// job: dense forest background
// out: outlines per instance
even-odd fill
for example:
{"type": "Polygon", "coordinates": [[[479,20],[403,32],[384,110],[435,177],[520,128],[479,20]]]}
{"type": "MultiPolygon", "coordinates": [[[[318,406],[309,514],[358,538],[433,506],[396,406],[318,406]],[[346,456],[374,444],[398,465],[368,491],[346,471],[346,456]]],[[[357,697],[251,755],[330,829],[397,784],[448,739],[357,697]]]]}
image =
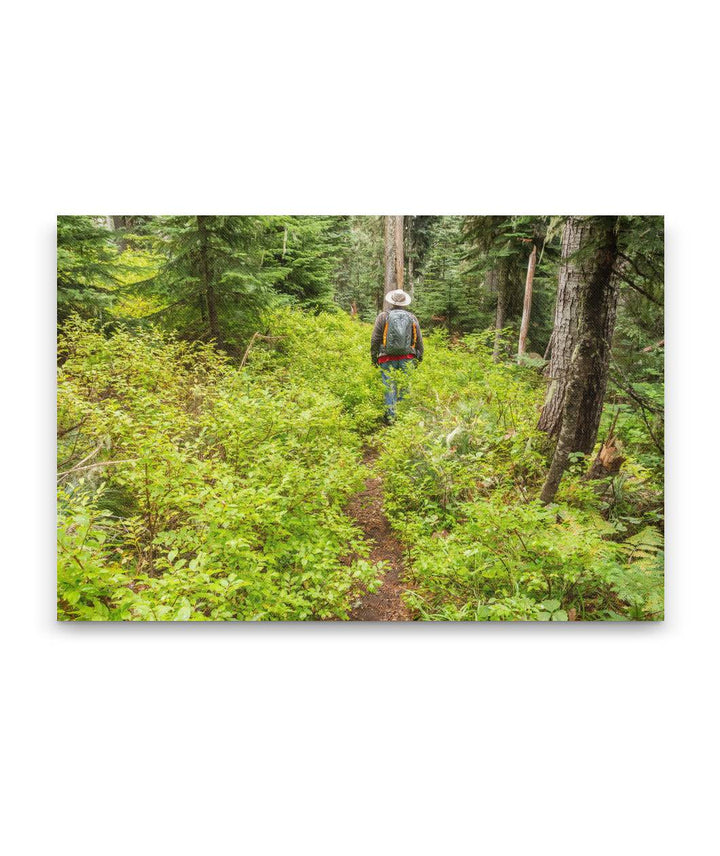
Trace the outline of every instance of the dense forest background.
{"type": "Polygon", "coordinates": [[[371,557],[371,545],[345,511],[368,473],[363,450],[373,444],[384,481],[384,509],[406,553],[404,602],[411,618],[477,620],[658,619],[663,614],[663,223],[660,217],[477,216],[112,216],[58,217],[58,301],[59,615],[65,619],[283,619],[348,618],[357,599],[381,589],[389,568],[371,557]],[[382,388],[369,358],[369,330],[389,289],[406,289],[427,338],[426,359],[416,372],[396,425],[381,428],[382,388]]]}

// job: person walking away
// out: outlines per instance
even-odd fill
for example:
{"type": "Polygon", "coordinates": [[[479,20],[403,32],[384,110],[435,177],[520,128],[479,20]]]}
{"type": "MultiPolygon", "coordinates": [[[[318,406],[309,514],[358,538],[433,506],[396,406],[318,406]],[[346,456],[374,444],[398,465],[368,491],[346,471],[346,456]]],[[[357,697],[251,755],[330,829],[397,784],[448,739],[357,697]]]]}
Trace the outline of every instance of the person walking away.
{"type": "Polygon", "coordinates": [[[402,290],[395,290],[386,295],[385,299],[390,305],[390,310],[379,313],[374,326],[371,338],[371,357],[373,364],[380,367],[385,391],[384,397],[386,422],[390,423],[395,420],[397,402],[403,398],[404,390],[403,378],[399,378],[398,372],[406,373],[411,365],[422,360],[424,347],[419,323],[415,315],[405,309],[411,302],[411,296],[402,290]]]}

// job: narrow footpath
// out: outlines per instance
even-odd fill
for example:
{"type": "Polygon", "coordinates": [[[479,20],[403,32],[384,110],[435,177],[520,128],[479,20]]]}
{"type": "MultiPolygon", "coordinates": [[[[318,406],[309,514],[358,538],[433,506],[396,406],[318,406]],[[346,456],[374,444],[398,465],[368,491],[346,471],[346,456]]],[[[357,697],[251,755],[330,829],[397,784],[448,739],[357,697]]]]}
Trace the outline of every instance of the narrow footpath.
{"type": "MultiPolygon", "coordinates": [[[[366,593],[354,606],[350,614],[350,621],[406,621],[413,620],[410,611],[401,598],[402,593],[409,587],[403,580],[404,569],[402,545],[392,531],[383,509],[383,497],[382,476],[373,474],[366,480],[364,490],[352,498],[345,511],[364,532],[367,540],[373,544],[369,559],[373,562],[384,561],[389,567],[384,576],[381,588],[373,593],[366,593]]],[[[366,447],[362,460],[372,471],[379,454],[378,449],[366,447]]]]}

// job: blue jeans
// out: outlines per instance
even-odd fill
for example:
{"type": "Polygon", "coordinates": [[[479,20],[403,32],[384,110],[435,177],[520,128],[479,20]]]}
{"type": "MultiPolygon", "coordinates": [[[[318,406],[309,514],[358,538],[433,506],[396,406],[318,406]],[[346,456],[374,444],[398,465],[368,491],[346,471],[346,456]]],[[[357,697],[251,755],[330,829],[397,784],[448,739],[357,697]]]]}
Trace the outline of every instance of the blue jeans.
{"type": "Polygon", "coordinates": [[[392,421],[396,416],[395,409],[398,401],[403,399],[406,387],[406,382],[402,382],[398,390],[397,375],[397,371],[407,372],[409,368],[409,364],[415,361],[411,359],[403,359],[405,360],[390,361],[380,364],[382,379],[385,387],[384,400],[386,412],[386,416],[392,421]]]}

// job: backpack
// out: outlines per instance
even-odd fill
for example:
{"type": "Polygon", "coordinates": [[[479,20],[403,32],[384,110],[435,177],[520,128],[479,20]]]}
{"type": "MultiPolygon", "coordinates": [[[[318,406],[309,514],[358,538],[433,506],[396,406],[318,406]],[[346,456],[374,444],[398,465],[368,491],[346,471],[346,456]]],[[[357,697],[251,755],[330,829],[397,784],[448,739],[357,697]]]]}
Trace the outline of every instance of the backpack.
{"type": "Polygon", "coordinates": [[[407,311],[399,309],[388,312],[383,333],[383,353],[387,355],[398,355],[415,354],[415,347],[417,340],[417,330],[412,315],[407,311]]]}

